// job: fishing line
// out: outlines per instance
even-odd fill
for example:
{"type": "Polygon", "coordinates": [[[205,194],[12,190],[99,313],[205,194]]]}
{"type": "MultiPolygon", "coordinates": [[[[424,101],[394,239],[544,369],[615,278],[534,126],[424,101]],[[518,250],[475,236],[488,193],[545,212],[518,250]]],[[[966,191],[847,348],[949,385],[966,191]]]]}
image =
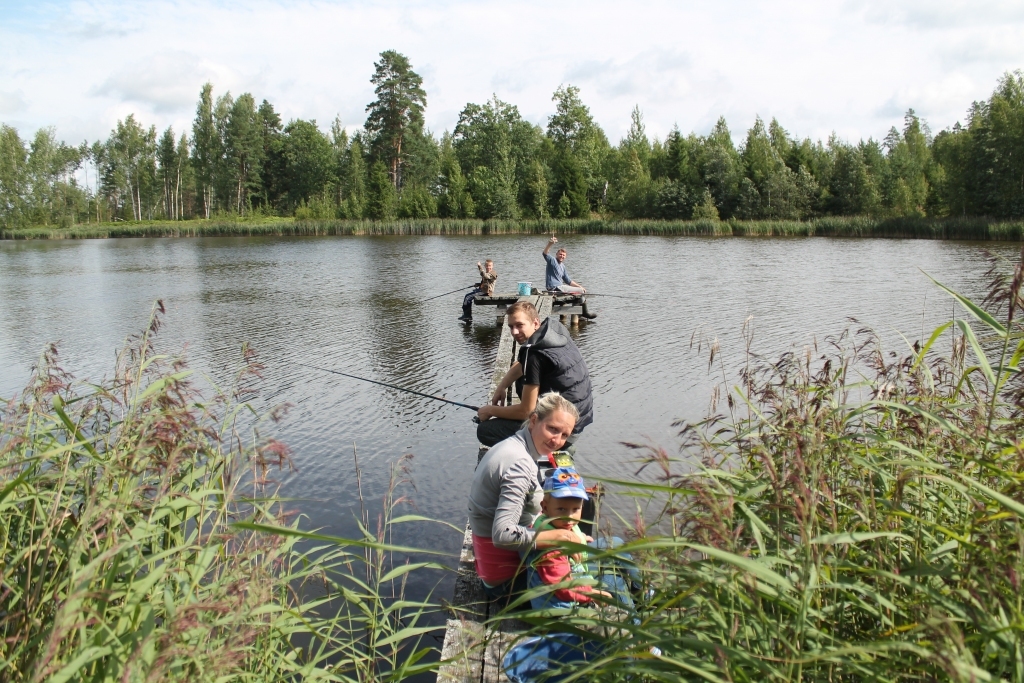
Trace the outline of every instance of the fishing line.
{"type": "Polygon", "coordinates": [[[480,407],[455,401],[438,396],[406,388],[392,384],[334,370],[306,364],[302,363],[297,364],[301,366],[347,377],[366,382],[372,383],[415,395],[443,402],[460,407],[478,411],[480,407]]]}
{"type": "Polygon", "coordinates": [[[453,290],[449,292],[424,299],[416,303],[422,303],[438,298],[449,295],[453,293],[470,289],[477,287],[477,285],[473,285],[453,290]]]}

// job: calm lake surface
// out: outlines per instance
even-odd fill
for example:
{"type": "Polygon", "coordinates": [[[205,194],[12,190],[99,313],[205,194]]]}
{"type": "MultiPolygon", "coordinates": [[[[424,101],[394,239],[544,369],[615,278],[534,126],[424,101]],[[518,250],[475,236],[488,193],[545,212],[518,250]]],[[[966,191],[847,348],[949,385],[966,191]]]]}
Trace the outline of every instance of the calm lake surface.
{"type": "MultiPolygon", "coordinates": [[[[45,343],[58,341],[63,365],[78,377],[97,380],[111,373],[115,353],[128,335],[143,329],[156,298],[168,307],[157,343],[161,352],[185,354],[192,368],[219,382],[229,381],[243,342],[251,342],[267,367],[260,409],[287,402],[294,405],[277,435],[292,447],[296,470],[282,476],[283,492],[307,518],[303,526],[341,535],[353,533],[357,510],[352,449],[357,447],[367,496],[378,501],[385,487],[389,461],[411,452],[414,488],[405,488],[421,514],[464,526],[467,489],[475,463],[476,441],[470,411],[302,367],[305,362],[474,403],[484,402],[499,336],[493,316],[479,313],[472,327],[458,322],[460,294],[423,302],[424,298],[473,283],[476,261],[495,259],[499,292],[511,290],[518,279],[542,283],[544,237],[386,237],[144,239],[51,242],[0,242],[0,398],[19,392],[45,343]]],[[[583,473],[626,478],[637,469],[622,441],[648,441],[676,450],[675,419],[699,420],[706,414],[712,385],[723,377],[720,367],[708,372],[707,343],[698,351],[697,340],[718,338],[727,376],[733,384],[743,355],[743,321],[753,315],[753,351],[771,357],[816,343],[851,326],[849,316],[879,331],[889,348],[903,353],[900,331],[912,342],[954,314],[951,298],[933,286],[922,271],[974,298],[984,293],[985,248],[1015,260],[1018,244],[815,238],[733,238],[566,236],[569,272],[592,290],[634,298],[592,298],[600,318],[573,333],[592,373],[597,417],[579,441],[578,462],[583,473]]],[[[415,531],[414,543],[457,553],[462,535],[439,526],[415,531]]]]}

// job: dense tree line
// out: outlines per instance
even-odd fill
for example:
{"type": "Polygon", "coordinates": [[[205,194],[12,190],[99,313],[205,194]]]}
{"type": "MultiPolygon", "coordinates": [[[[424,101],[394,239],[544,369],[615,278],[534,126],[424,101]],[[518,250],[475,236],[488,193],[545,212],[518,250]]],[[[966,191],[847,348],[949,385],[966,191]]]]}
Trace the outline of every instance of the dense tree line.
{"type": "Polygon", "coordinates": [[[0,125],[0,225],[7,227],[114,220],[181,219],[216,216],[291,215],[301,218],[580,218],[596,214],[632,218],[697,219],[799,219],[825,215],[861,215],[882,217],[967,215],[1012,218],[1024,217],[1024,72],[1004,74],[989,100],[972,104],[966,121],[932,136],[926,123],[910,109],[901,130],[891,129],[883,139],[848,143],[833,136],[825,143],[792,137],[774,118],[767,125],[758,117],[738,147],[723,118],[704,137],[672,129],[663,140],[649,139],[639,107],[634,109],[628,135],[613,147],[573,85],[560,87],[553,95],[554,109],[545,129],[524,120],[516,106],[497,99],[465,105],[453,130],[438,137],[423,127],[427,95],[408,58],[387,50],[374,65],[375,100],[367,106],[364,127],[350,137],[337,119],[326,133],[312,119],[284,122],[267,99],[258,104],[251,94],[215,96],[211,83],[202,87],[191,132],[146,128],[132,114],[118,122],[106,140],[74,147],[58,141],[52,128],[39,129],[31,140],[22,140],[12,127],[0,125]]]}

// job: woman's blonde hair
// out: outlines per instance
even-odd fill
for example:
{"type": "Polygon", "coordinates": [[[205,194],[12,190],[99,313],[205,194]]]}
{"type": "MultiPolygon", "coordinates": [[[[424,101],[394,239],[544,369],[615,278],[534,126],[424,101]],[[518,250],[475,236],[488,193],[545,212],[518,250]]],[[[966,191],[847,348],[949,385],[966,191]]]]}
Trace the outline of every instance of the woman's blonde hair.
{"type": "Polygon", "coordinates": [[[537,415],[538,420],[544,420],[557,411],[561,411],[570,415],[576,423],[579,418],[579,412],[574,404],[556,392],[549,392],[540,397],[531,415],[537,415]]]}

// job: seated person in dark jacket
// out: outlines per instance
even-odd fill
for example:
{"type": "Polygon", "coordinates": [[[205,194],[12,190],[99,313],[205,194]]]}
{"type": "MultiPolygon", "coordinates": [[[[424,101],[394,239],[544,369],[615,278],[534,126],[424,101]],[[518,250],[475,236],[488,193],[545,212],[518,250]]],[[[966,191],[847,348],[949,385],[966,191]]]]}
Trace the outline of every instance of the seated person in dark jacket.
{"type": "Polygon", "coordinates": [[[535,306],[522,300],[508,308],[507,319],[512,336],[520,346],[517,359],[499,383],[491,399],[491,404],[483,406],[477,411],[480,422],[477,431],[479,441],[484,445],[491,446],[517,432],[536,406],[538,396],[551,392],[557,392],[574,404],[579,413],[575,428],[567,443],[572,444],[583,429],[593,421],[593,402],[588,369],[578,349],[564,326],[552,317],[540,322],[535,306]],[[521,403],[504,406],[507,391],[514,384],[521,403]]]}

